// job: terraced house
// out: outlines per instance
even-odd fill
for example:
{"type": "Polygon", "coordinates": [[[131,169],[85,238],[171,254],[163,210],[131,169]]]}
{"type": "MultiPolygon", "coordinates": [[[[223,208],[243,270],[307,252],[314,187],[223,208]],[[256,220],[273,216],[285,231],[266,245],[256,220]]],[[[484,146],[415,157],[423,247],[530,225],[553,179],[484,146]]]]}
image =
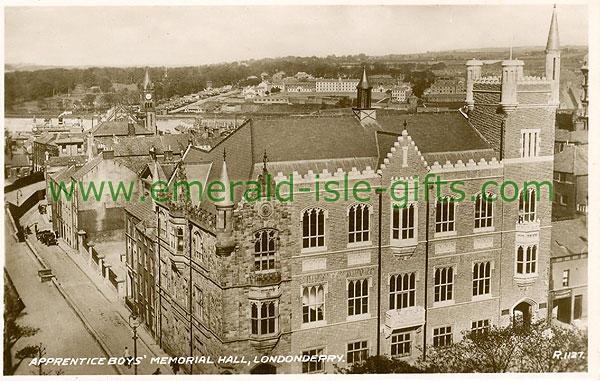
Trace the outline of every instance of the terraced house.
{"type": "MultiPolygon", "coordinates": [[[[178,187],[178,200],[156,201],[157,262],[157,296],[153,299],[159,342],[168,353],[179,356],[237,356],[339,354],[346,356],[342,366],[378,353],[410,360],[419,356],[424,345],[446,345],[460,338],[463,331],[484,329],[490,325],[527,324],[533,319],[547,316],[551,204],[548,187],[524,186],[524,181],[552,182],[554,123],[558,97],[560,54],[556,17],[554,13],[548,38],[546,76],[529,78],[523,74],[523,62],[514,58],[502,62],[502,72],[496,77],[481,77],[482,63],[474,60],[467,62],[467,106],[464,111],[433,114],[393,114],[371,108],[369,82],[365,71],[358,86],[358,106],[346,115],[280,117],[248,120],[208,152],[190,145],[167,182],[197,181],[205,185],[217,179],[226,184],[219,194],[223,200],[212,203],[197,185],[190,186],[190,200],[186,202],[186,187],[178,187]],[[429,173],[445,181],[462,181],[466,197],[462,202],[448,183],[432,190],[421,183],[429,173]],[[244,188],[230,183],[254,180],[262,185],[255,201],[243,199],[244,188]],[[502,187],[509,202],[499,198],[502,182],[513,181],[517,186],[502,187]],[[488,187],[486,197],[481,193],[483,184],[494,180],[498,185],[488,187]],[[406,181],[409,185],[390,190],[397,181],[406,181]],[[278,189],[285,199],[273,196],[278,189]],[[354,197],[353,188],[364,190],[354,197]]],[[[317,362],[193,365],[193,373],[309,373],[334,372],[333,363],[317,362]]]]}

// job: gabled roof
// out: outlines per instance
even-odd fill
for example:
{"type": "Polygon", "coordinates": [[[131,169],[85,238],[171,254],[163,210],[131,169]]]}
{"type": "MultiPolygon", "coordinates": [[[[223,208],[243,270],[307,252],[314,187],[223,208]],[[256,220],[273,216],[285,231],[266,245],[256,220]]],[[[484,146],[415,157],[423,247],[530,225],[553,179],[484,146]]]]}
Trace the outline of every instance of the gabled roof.
{"type": "Polygon", "coordinates": [[[76,180],[80,180],[90,171],[94,168],[100,163],[102,162],[103,158],[101,154],[94,157],[72,174],[72,178],[76,180]]]}
{"type": "Polygon", "coordinates": [[[572,174],[576,176],[587,175],[588,173],[588,155],[586,146],[572,145],[570,144],[565,146],[564,150],[554,155],[554,171],[572,174]]]}

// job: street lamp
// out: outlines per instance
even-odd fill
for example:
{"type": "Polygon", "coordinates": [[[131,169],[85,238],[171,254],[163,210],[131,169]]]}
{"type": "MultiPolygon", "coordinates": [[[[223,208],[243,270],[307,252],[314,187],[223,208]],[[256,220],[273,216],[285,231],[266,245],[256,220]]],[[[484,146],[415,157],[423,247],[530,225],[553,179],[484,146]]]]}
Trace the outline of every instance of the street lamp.
{"type": "Polygon", "coordinates": [[[16,205],[19,206],[19,198],[20,194],[22,197],[22,192],[19,188],[19,190],[17,190],[16,195],[16,205]]]}
{"type": "Polygon", "coordinates": [[[138,339],[137,332],[137,328],[139,327],[140,323],[138,316],[136,312],[132,312],[132,313],[129,317],[129,325],[133,330],[133,341],[134,359],[133,357],[134,365],[134,374],[137,375],[137,337],[138,339]]]}

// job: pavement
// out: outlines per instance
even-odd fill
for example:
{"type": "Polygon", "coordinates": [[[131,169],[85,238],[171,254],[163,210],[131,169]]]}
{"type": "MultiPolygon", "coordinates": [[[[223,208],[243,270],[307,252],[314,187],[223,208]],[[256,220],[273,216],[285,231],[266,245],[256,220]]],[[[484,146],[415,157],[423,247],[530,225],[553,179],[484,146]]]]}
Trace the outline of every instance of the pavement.
{"type": "MultiPolygon", "coordinates": [[[[103,279],[90,268],[85,260],[73,249],[68,246],[60,238],[58,246],[46,246],[37,240],[33,234],[27,237],[28,242],[42,262],[51,269],[56,278],[56,287],[63,296],[70,308],[68,313],[75,313],[99,346],[108,354],[103,356],[116,357],[122,356],[126,345],[133,357],[133,348],[132,331],[128,324],[129,311],[118,297],[114,289],[105,284],[103,279]]],[[[141,325],[138,329],[138,357],[145,357],[138,367],[138,374],[152,374],[158,366],[150,363],[150,358],[168,356],[141,325]]],[[[48,226],[47,215],[40,215],[35,207],[22,217],[22,225],[30,225],[37,222],[39,227],[48,226]]],[[[117,366],[116,370],[121,374],[134,374],[134,367],[117,366]]],[[[30,288],[47,287],[48,283],[41,283],[38,278],[34,282],[30,282],[30,288]]],[[[162,374],[172,374],[171,368],[167,365],[160,366],[162,374]]],[[[7,250],[7,257],[11,257],[12,250],[7,250]]],[[[85,372],[82,368],[80,374],[96,374],[85,372]]],[[[73,355],[80,357],[80,352],[76,351],[73,355]]],[[[13,280],[17,283],[15,276],[11,273],[13,280]]],[[[58,314],[56,318],[63,318],[58,314]]],[[[35,274],[37,278],[37,268],[35,274]]]]}

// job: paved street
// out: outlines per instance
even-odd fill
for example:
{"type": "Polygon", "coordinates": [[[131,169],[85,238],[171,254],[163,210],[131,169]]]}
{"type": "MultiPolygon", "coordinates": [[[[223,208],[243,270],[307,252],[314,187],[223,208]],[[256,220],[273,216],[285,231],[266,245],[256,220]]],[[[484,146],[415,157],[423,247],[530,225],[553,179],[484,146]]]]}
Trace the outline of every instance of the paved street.
{"type": "MultiPolygon", "coordinates": [[[[17,243],[13,237],[14,232],[8,221],[5,225],[5,247],[6,259],[5,266],[26,307],[18,321],[18,324],[41,328],[37,334],[28,338],[21,338],[13,348],[17,350],[29,344],[36,345],[41,342],[46,348],[46,357],[106,357],[106,355],[85,328],[82,323],[51,282],[41,283],[37,274],[38,264],[25,243],[17,243]]],[[[60,367],[61,371],[66,375],[85,374],[116,374],[116,370],[108,365],[96,366],[60,367]]],[[[28,366],[28,360],[22,362],[17,370],[16,375],[30,375],[39,369],[28,366]]],[[[43,370],[58,371],[59,367],[49,366],[43,370]]]]}
{"type": "MultiPolygon", "coordinates": [[[[48,247],[36,240],[34,235],[30,235],[29,240],[45,263],[52,271],[61,287],[107,349],[110,356],[121,357],[125,346],[129,347],[130,353],[133,357],[132,331],[125,319],[128,315],[125,308],[102,282],[100,278],[96,279],[91,271],[86,274],[86,264],[82,261],[77,262],[76,254],[67,254],[61,247],[68,247],[65,245],[48,247]]],[[[157,366],[149,364],[149,358],[155,356],[166,356],[152,340],[149,335],[141,328],[137,331],[144,337],[144,341],[150,344],[152,351],[138,338],[138,356],[147,356],[138,369],[138,374],[150,374],[156,370],[157,366]]],[[[34,206],[22,219],[22,223],[29,225],[37,221],[41,229],[45,228],[47,223],[34,206]]],[[[27,283],[31,286],[48,288],[59,294],[51,283],[41,283],[37,277],[37,268],[30,268],[35,278],[27,283]]],[[[62,314],[75,315],[62,298],[62,307],[56,310],[56,315],[62,318],[62,314]]],[[[135,369],[120,366],[119,371],[123,374],[133,374],[135,369]]],[[[17,256],[17,252],[8,247],[7,252],[8,259],[17,256]]],[[[161,374],[169,374],[171,369],[167,366],[161,366],[161,374]]],[[[83,354],[78,348],[70,355],[79,357],[83,354]]],[[[79,339],[75,336],[76,348],[85,344],[79,344],[79,339]]],[[[95,374],[82,370],[78,374],[95,374]]],[[[112,369],[105,374],[114,374],[116,370],[112,369]]],[[[28,248],[24,244],[14,244],[23,246],[23,252],[28,248]]],[[[18,274],[10,274],[14,278],[19,278],[18,274]]],[[[55,332],[48,336],[56,338],[55,332]]],[[[20,293],[17,279],[15,283],[20,293]]],[[[33,256],[29,253],[28,258],[33,256]]],[[[45,311],[41,308],[39,312],[45,311]]]]}

